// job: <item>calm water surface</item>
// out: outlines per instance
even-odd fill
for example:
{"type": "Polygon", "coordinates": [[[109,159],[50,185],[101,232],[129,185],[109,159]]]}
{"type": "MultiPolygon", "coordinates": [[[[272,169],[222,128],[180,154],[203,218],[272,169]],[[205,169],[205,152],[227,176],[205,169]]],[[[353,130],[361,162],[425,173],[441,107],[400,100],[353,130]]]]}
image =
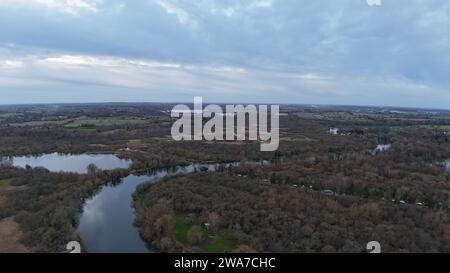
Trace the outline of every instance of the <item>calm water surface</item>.
{"type": "Polygon", "coordinates": [[[82,154],[78,155],[72,154],[66,154],[52,153],[38,156],[21,156],[8,158],[14,166],[23,167],[27,165],[34,167],[44,167],[53,172],[57,172],[61,171],[68,172],[74,172],[82,174],[87,172],[87,166],[92,163],[96,165],[99,169],[108,170],[118,168],[128,168],[132,162],[131,160],[118,158],[117,156],[110,154],[82,154]]]}
{"type": "MultiPolygon", "coordinates": [[[[132,200],[132,194],[136,191],[136,187],[142,183],[155,181],[159,178],[169,175],[192,172],[205,166],[212,173],[218,166],[218,164],[192,164],[185,167],[177,167],[166,170],[159,170],[151,174],[142,176],[132,175],[125,177],[120,184],[104,186],[95,196],[85,202],[83,212],[80,217],[79,222],[78,231],[82,239],[86,251],[97,253],[141,253],[152,252],[152,249],[140,238],[138,230],[134,225],[134,210],[131,206],[132,200]]],[[[230,163],[225,166],[236,166],[240,163],[230,163]]],[[[264,161],[259,164],[265,164],[264,161]]]]}

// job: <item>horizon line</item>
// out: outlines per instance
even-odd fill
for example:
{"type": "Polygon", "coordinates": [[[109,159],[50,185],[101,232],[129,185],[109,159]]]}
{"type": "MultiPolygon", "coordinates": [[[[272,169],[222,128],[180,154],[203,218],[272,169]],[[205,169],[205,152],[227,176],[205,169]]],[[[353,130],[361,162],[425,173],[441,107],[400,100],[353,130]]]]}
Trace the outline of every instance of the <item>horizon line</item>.
{"type": "MultiPolygon", "coordinates": [[[[207,102],[203,101],[203,104],[215,104],[219,105],[232,104],[244,104],[267,105],[282,105],[287,106],[291,105],[296,106],[308,106],[312,107],[316,106],[323,107],[329,106],[340,107],[352,107],[375,108],[383,108],[406,109],[427,110],[446,111],[450,111],[450,108],[419,107],[415,106],[403,106],[381,105],[368,105],[346,104],[335,104],[313,103],[270,103],[248,102],[207,102]]],[[[177,102],[159,101],[152,101],[138,102],[134,101],[126,102],[110,101],[105,102],[59,102],[51,103],[53,102],[31,103],[10,103],[4,104],[0,103],[0,107],[15,107],[33,106],[64,105],[95,105],[104,104],[102,105],[111,104],[193,104],[193,101],[189,102],[185,102],[181,101],[177,102]]]]}

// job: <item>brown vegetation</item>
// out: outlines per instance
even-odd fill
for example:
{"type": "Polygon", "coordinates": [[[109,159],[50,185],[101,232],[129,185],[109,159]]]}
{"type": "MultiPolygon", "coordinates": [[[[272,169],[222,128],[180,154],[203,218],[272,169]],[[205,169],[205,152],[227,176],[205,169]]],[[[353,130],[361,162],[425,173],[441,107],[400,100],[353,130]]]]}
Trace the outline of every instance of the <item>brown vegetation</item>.
{"type": "MultiPolygon", "coordinates": [[[[444,129],[450,122],[450,113],[429,114],[425,112],[393,113],[371,109],[343,107],[308,108],[299,106],[284,106],[284,115],[280,117],[281,138],[280,149],[273,153],[260,153],[258,142],[175,142],[170,139],[171,120],[166,111],[172,106],[160,104],[139,104],[135,105],[66,105],[56,109],[43,106],[25,106],[3,110],[13,114],[0,117],[0,155],[5,156],[59,152],[65,153],[108,152],[133,159],[131,170],[146,170],[187,164],[193,162],[224,162],[270,160],[271,164],[266,166],[246,164],[232,170],[221,169],[219,174],[198,173],[186,176],[166,179],[159,183],[142,187],[136,197],[137,219],[143,237],[166,251],[204,251],[197,246],[204,238],[197,227],[188,229],[189,244],[181,243],[169,228],[180,214],[192,214],[203,222],[211,223],[211,236],[224,232],[234,238],[233,252],[295,252],[364,251],[367,240],[380,240],[384,251],[401,252],[449,252],[449,232],[450,174],[441,167],[441,162],[450,158],[450,134],[444,129]],[[103,122],[98,127],[94,124],[71,127],[65,125],[81,118],[105,119],[121,119],[119,124],[103,122]],[[393,148],[383,152],[374,152],[375,145],[391,143],[393,148]],[[146,122],[125,123],[122,116],[146,122]],[[332,127],[339,127],[339,134],[331,135],[328,130],[332,127]]],[[[0,221],[8,226],[7,232],[26,246],[30,251],[61,252],[68,240],[78,239],[75,233],[77,219],[84,200],[92,196],[101,186],[110,181],[117,181],[129,171],[92,172],[86,175],[49,172],[41,168],[23,169],[2,165],[0,169],[0,221]]]]}

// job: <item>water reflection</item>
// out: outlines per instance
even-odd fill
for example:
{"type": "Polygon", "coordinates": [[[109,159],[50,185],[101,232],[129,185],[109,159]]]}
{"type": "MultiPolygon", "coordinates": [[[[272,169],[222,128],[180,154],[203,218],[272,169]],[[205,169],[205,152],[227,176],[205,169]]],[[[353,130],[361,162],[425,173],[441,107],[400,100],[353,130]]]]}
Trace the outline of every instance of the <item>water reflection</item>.
{"type": "MultiPolygon", "coordinates": [[[[158,170],[154,172],[143,175],[131,175],[123,179],[123,183],[116,185],[108,185],[103,187],[96,196],[86,201],[84,206],[82,215],[80,216],[78,230],[83,241],[86,251],[97,253],[141,253],[152,252],[152,249],[140,238],[138,230],[134,225],[134,211],[131,206],[132,200],[132,195],[135,191],[137,186],[144,182],[153,182],[160,178],[169,175],[173,175],[198,171],[204,171],[213,172],[217,170],[221,167],[226,168],[239,165],[239,162],[224,164],[190,164],[190,165],[158,170]]],[[[257,164],[265,165],[269,161],[262,161],[257,164]]]]}
{"type": "Polygon", "coordinates": [[[118,168],[128,168],[132,162],[131,160],[118,158],[117,156],[110,154],[82,154],[78,155],[72,154],[51,153],[38,156],[24,156],[12,157],[8,159],[14,166],[21,167],[28,165],[32,167],[43,167],[53,172],[57,172],[62,171],[66,172],[87,173],[87,166],[92,163],[96,165],[99,169],[108,170],[118,168]]]}
{"type": "Polygon", "coordinates": [[[146,181],[153,180],[157,176],[139,176],[131,175],[123,179],[123,183],[115,186],[112,185],[106,186],[93,198],[86,201],[79,223],[78,230],[83,240],[86,251],[91,252],[111,253],[115,252],[138,253],[150,252],[150,250],[140,238],[137,228],[132,224],[134,221],[134,214],[131,206],[132,194],[135,190],[137,185],[146,181]]]}

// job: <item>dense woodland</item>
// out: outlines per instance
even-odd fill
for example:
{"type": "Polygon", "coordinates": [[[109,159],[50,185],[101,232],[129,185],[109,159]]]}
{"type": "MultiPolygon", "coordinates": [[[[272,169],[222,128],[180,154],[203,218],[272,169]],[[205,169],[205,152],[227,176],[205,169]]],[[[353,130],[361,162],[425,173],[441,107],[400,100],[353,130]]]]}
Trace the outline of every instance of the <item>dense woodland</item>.
{"type": "MultiPolygon", "coordinates": [[[[302,118],[303,113],[297,116],[292,114],[282,121],[283,133],[280,148],[273,156],[268,166],[246,164],[226,174],[197,174],[165,179],[157,183],[142,186],[135,197],[136,221],[144,238],[164,251],[183,251],[202,252],[208,250],[201,245],[210,240],[211,234],[195,231],[203,223],[215,222],[215,229],[228,231],[235,240],[235,248],[227,251],[288,252],[365,252],[365,244],[373,240],[380,241],[385,252],[449,252],[450,240],[449,210],[450,206],[450,175],[442,163],[450,156],[449,133],[438,126],[423,125],[430,121],[420,115],[393,118],[388,115],[361,115],[348,119],[349,114],[332,115],[332,120],[314,117],[302,118]],[[179,217],[193,217],[199,217],[199,225],[192,225],[191,239],[181,241],[177,229],[179,217]],[[376,144],[392,144],[388,151],[375,151],[376,144]],[[336,136],[327,132],[328,127],[338,127],[341,131],[336,136]]],[[[449,120],[444,118],[432,120],[438,124],[449,120]]]]}
{"type": "Polygon", "coordinates": [[[164,180],[159,183],[142,186],[135,197],[135,205],[138,216],[136,222],[144,239],[156,246],[162,251],[173,252],[201,252],[200,246],[207,237],[190,232],[188,243],[184,244],[177,240],[173,222],[177,214],[194,214],[200,218],[200,223],[209,223],[214,230],[228,230],[235,241],[235,252],[364,252],[366,244],[373,240],[379,241],[384,252],[450,252],[450,224],[448,213],[418,207],[414,205],[400,205],[386,201],[365,200],[352,196],[343,196],[329,197],[323,193],[267,183],[256,177],[251,179],[238,177],[232,173],[216,173],[212,174],[200,173],[164,180]]]}
{"type": "Polygon", "coordinates": [[[450,159],[450,113],[410,109],[400,111],[379,108],[283,106],[280,121],[281,138],[279,151],[261,154],[259,142],[175,142],[170,137],[170,127],[173,121],[167,114],[172,105],[156,104],[105,105],[23,106],[0,108],[0,157],[58,152],[65,153],[111,153],[134,160],[129,170],[102,171],[93,169],[87,174],[53,173],[41,168],[16,168],[4,161],[0,166],[0,220],[12,217],[19,225],[23,235],[21,240],[31,251],[60,252],[71,239],[79,239],[76,231],[77,221],[84,200],[92,196],[106,182],[120,183],[120,178],[133,171],[142,171],[197,162],[252,162],[268,159],[270,163],[262,166],[249,163],[233,168],[219,168],[218,173],[199,172],[194,174],[163,179],[156,183],[141,186],[135,195],[136,221],[143,238],[163,251],[216,252],[363,252],[367,241],[380,240],[384,252],[450,252],[449,215],[450,196],[449,171],[445,169],[445,160],[450,159]],[[376,151],[377,144],[391,144],[390,150],[376,151]],[[340,129],[336,135],[329,132],[331,126],[340,129]],[[206,222],[211,228],[204,228],[206,222]]]}

